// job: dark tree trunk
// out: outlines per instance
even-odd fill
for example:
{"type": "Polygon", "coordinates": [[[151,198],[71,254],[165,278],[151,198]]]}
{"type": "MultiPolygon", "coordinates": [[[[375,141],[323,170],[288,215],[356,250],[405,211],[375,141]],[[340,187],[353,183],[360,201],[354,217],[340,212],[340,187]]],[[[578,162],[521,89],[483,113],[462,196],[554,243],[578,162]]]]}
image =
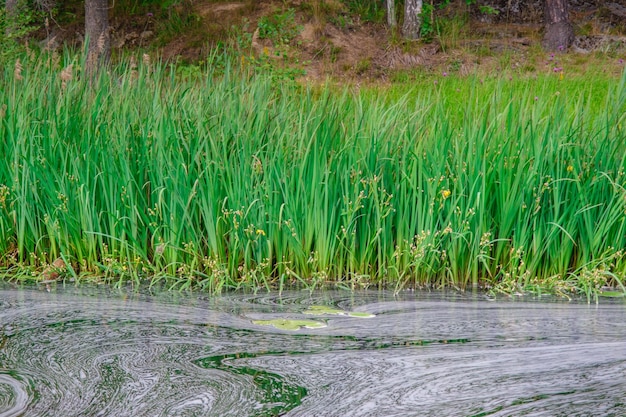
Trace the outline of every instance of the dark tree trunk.
{"type": "Polygon", "coordinates": [[[86,72],[91,75],[100,67],[106,64],[110,57],[110,38],[108,18],[108,0],[85,0],[85,37],[88,44],[87,49],[86,72]]]}
{"type": "Polygon", "coordinates": [[[545,32],[543,42],[544,48],[551,51],[565,51],[570,47],[574,39],[574,31],[569,19],[568,0],[544,0],[545,32]]]}
{"type": "Polygon", "coordinates": [[[404,19],[402,29],[402,34],[404,38],[409,39],[418,39],[420,34],[420,30],[421,22],[420,15],[422,11],[423,0],[405,0],[405,8],[404,19]]]}

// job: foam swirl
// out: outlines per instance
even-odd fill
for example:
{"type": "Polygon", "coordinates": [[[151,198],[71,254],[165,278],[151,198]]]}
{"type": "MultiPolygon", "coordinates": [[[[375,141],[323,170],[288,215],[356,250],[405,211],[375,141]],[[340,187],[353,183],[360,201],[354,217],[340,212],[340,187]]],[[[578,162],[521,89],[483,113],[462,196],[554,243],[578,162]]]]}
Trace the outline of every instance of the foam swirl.
{"type": "Polygon", "coordinates": [[[626,308],[618,301],[598,306],[582,304],[486,301],[472,296],[410,295],[396,297],[380,292],[346,293],[318,293],[288,292],[282,295],[230,295],[212,298],[194,294],[171,296],[84,289],[63,289],[50,293],[29,289],[0,291],[0,417],[17,416],[268,416],[279,415],[302,416],[570,415],[626,415],[623,388],[626,384],[626,308]],[[256,325],[253,321],[273,318],[312,319],[302,312],[313,305],[327,305],[346,311],[357,311],[377,315],[367,320],[338,314],[319,317],[328,327],[291,331],[256,325]]]}

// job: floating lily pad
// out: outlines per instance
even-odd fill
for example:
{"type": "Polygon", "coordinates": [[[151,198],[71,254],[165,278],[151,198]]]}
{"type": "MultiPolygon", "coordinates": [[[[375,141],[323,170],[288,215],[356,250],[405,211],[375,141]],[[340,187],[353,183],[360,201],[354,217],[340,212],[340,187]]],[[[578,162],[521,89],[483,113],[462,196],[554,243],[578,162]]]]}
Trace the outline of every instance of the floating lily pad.
{"type": "Polygon", "coordinates": [[[603,291],[599,293],[600,296],[605,297],[619,298],[624,297],[626,296],[626,293],[619,291],[603,291]]]}
{"type": "Polygon", "coordinates": [[[351,317],[366,318],[371,318],[376,316],[370,313],[360,312],[349,312],[342,310],[326,306],[314,305],[303,311],[303,314],[316,315],[346,315],[351,317]]]}
{"type": "Polygon", "coordinates": [[[274,319],[270,320],[253,320],[252,323],[258,325],[272,326],[278,329],[285,330],[296,331],[304,327],[304,328],[313,329],[326,327],[326,324],[322,322],[311,320],[282,319],[281,319],[274,319]]]}

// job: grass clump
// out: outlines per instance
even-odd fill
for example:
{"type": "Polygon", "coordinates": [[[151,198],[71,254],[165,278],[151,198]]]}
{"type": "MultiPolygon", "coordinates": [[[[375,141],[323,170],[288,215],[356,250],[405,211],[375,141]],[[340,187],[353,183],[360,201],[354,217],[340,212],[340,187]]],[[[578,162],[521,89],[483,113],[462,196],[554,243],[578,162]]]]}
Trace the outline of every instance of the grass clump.
{"type": "Polygon", "coordinates": [[[545,77],[534,80],[444,78],[435,83],[429,80],[408,93],[370,89],[357,93],[325,87],[301,87],[252,72],[241,62],[220,58],[220,73],[210,64],[193,77],[178,78],[159,64],[146,59],[130,60],[88,82],[82,79],[80,62],[70,55],[21,61],[20,75],[5,66],[0,81],[0,195],[0,263],[4,276],[36,278],[60,257],[67,267],[65,274],[76,279],[167,282],[178,288],[197,287],[212,291],[242,287],[267,288],[299,283],[311,288],[331,282],[346,287],[377,285],[400,289],[417,286],[486,286],[505,292],[528,291],[579,292],[593,298],[603,287],[621,285],[626,268],[625,77],[617,82],[545,77]]]}

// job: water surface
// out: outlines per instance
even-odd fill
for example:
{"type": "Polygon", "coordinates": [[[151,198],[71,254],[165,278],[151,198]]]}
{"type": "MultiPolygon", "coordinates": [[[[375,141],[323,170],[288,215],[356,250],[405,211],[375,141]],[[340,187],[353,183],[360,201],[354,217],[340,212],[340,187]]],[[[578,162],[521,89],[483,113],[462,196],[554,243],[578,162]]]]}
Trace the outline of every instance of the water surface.
{"type": "Polygon", "coordinates": [[[0,287],[0,416],[388,416],[521,416],[626,415],[626,305],[623,300],[606,300],[598,305],[581,302],[492,299],[480,294],[407,293],[396,297],[386,292],[315,292],[297,291],[275,294],[209,296],[202,294],[155,294],[88,287],[58,287],[51,290],[0,287]],[[277,318],[319,320],[327,327],[291,331],[253,324],[253,320],[268,320],[277,318]],[[374,313],[373,319],[338,315],[314,317],[302,313],[310,307],[324,305],[347,311],[374,313]]]}

